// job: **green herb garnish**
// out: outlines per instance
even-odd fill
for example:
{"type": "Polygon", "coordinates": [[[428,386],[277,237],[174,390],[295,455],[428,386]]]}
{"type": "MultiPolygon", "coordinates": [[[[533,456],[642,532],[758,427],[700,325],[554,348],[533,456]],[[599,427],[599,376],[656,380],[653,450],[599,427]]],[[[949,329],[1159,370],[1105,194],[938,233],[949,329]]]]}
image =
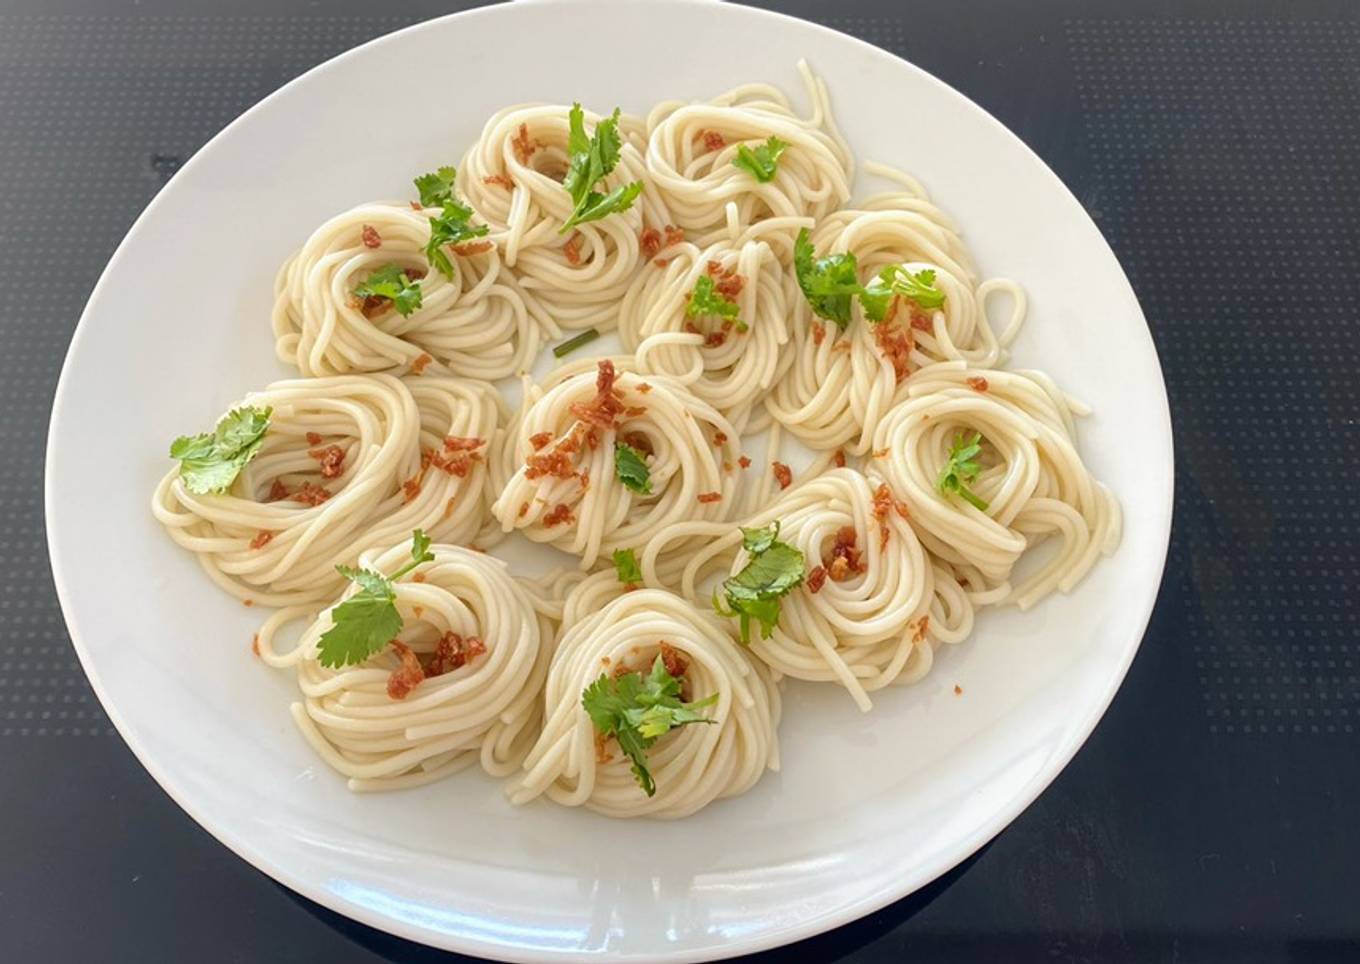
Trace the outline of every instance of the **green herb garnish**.
{"type": "Polygon", "coordinates": [[[473,215],[471,208],[451,197],[444,201],[440,217],[429,219],[431,237],[424,250],[429,263],[449,279],[454,278],[454,267],[445,247],[489,234],[488,225],[471,225],[470,220],[473,215]]]}
{"type": "Polygon", "coordinates": [[[744,143],[738,147],[737,156],[732,160],[733,165],[751,174],[758,181],[763,183],[771,181],[775,176],[779,157],[789,145],[775,136],[770,136],[764,144],[752,148],[744,143]]]}
{"type": "Polygon", "coordinates": [[[873,322],[882,322],[887,316],[893,297],[900,296],[915,303],[919,307],[926,310],[936,309],[944,305],[947,296],[936,285],[936,272],[932,269],[922,269],[914,273],[899,265],[889,265],[881,269],[878,275],[870,285],[862,291],[861,300],[866,318],[873,322]]]}
{"type": "Polygon", "coordinates": [[[781,598],[802,583],[805,576],[805,563],[802,551],[777,540],[780,524],[776,522],[763,528],[742,528],[743,547],[751,557],[746,566],[734,576],[724,581],[722,587],[726,597],[727,608],[723,608],[715,591],[713,604],[720,616],[740,618],[740,641],[750,643],[750,620],[754,617],[760,624],[762,638],[769,638],[778,622],[781,598]]]}
{"type": "Polygon", "coordinates": [[[374,271],[352,291],[358,298],[375,297],[388,299],[402,316],[408,316],[421,307],[422,294],[419,282],[411,279],[399,265],[389,264],[374,271]]]}
{"type": "Polygon", "coordinates": [[[632,771],[639,785],[649,797],[656,795],[656,785],[647,765],[646,752],[661,736],[673,729],[692,723],[712,723],[716,721],[695,711],[718,702],[718,693],[698,701],[686,703],[680,701],[680,682],[666,670],[662,657],[658,654],[648,677],[636,672],[626,673],[615,679],[604,673],[582,692],[582,705],[598,733],[616,739],[621,749],[632,761],[632,771]]]}
{"type": "Polygon", "coordinates": [[[433,207],[442,205],[455,199],[453,195],[457,170],[451,166],[442,166],[435,172],[421,175],[415,178],[413,182],[419,193],[420,202],[423,207],[433,207]]]}
{"type": "Polygon", "coordinates": [[[583,331],[553,348],[553,355],[560,359],[575,350],[599,338],[600,334],[598,330],[591,328],[583,331]]]}
{"type": "Polygon", "coordinates": [[[651,494],[650,470],[641,452],[626,443],[615,441],[615,472],[618,479],[625,487],[638,494],[647,495],[651,494]]]}
{"type": "Polygon", "coordinates": [[[177,438],[170,447],[170,457],[180,461],[180,476],[189,491],[198,494],[223,493],[227,491],[246,464],[257,455],[270,424],[272,409],[244,406],[232,410],[217,423],[213,432],[177,438]]]}
{"type": "Polygon", "coordinates": [[[625,585],[635,585],[643,582],[643,576],[634,551],[630,549],[618,549],[613,551],[612,558],[619,582],[625,585]]]}
{"type": "Polygon", "coordinates": [[[634,182],[618,187],[604,195],[592,189],[613,170],[617,165],[622,144],[618,128],[620,111],[616,108],[610,118],[598,122],[592,137],[587,137],[584,126],[584,114],[580,104],[574,103],[569,115],[569,167],[562,184],[573,200],[573,213],[563,224],[560,233],[564,233],[579,224],[601,219],[611,214],[628,210],[642,191],[642,182],[634,182]]]}
{"type": "Polygon", "coordinates": [[[969,488],[980,472],[980,465],[976,460],[981,450],[981,434],[975,432],[968,436],[961,433],[955,435],[947,461],[938,477],[937,486],[941,494],[955,493],[980,511],[986,511],[989,505],[969,488]]]}
{"type": "Polygon", "coordinates": [[[856,256],[849,251],[816,258],[808,229],[804,228],[797,235],[794,250],[794,263],[798,283],[813,310],[819,317],[832,321],[844,332],[851,320],[852,297],[863,293],[865,289],[859,284],[856,256]]]}
{"type": "Polygon", "coordinates": [[[373,570],[336,566],[337,571],[346,578],[356,583],[360,589],[331,610],[332,625],[319,639],[318,660],[322,666],[333,668],[362,663],[388,645],[402,628],[403,622],[395,604],[395,592],[393,583],[422,563],[433,561],[434,555],[429,551],[430,539],[421,529],[415,529],[412,538],[411,561],[389,577],[373,570]]]}
{"type": "Polygon", "coordinates": [[[738,319],[739,305],[716,290],[714,279],[706,274],[698,278],[688,300],[685,313],[688,318],[716,317],[736,322],[738,330],[745,331],[747,326],[738,319]]]}

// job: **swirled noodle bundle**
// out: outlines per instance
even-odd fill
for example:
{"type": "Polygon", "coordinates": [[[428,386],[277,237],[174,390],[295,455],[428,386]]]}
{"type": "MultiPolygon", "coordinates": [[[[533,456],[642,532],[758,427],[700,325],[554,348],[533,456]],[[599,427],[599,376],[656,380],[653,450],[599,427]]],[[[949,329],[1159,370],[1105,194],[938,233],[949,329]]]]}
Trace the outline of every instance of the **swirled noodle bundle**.
{"type": "Polygon", "coordinates": [[[201,495],[188,491],[176,467],[163,478],[153,497],[153,513],[177,543],[193,552],[216,584],[238,598],[265,605],[296,606],[323,601],[339,592],[343,583],[334,566],[352,563],[366,547],[391,544],[419,526],[439,541],[464,542],[474,538],[486,515],[484,448],[503,416],[499,394],[487,383],[451,378],[374,374],[280,381],[246,398],[243,404],[274,409],[259,455],[244,468],[228,493],[201,495]]]}
{"type": "Polygon", "coordinates": [[[903,500],[923,544],[965,581],[975,602],[1013,602],[1026,609],[1054,590],[1069,591],[1089,570],[1099,556],[1113,553],[1121,536],[1120,506],[1108,489],[1091,476],[1074,447],[1073,404],[1041,373],[968,368],[956,362],[934,365],[915,374],[909,384],[909,399],[880,422],[874,442],[880,465],[895,495],[903,500]],[[981,510],[953,493],[942,492],[938,481],[957,439],[977,433],[981,439],[980,471],[969,488],[987,507],[981,510]],[[1012,571],[1026,550],[1051,537],[1057,537],[1058,550],[1033,572],[1012,585],[1012,571]]]}
{"type": "Polygon", "coordinates": [[[520,805],[543,795],[565,806],[583,805],[608,816],[677,818],[692,814],[714,800],[741,794],[754,785],[766,769],[778,770],[777,728],[780,710],[779,695],[767,672],[734,645],[716,615],[663,590],[645,589],[628,592],[565,629],[553,656],[544,693],[545,721],[541,735],[525,760],[521,776],[509,787],[512,802],[520,805]],[[715,723],[686,726],[662,736],[646,755],[655,782],[656,794],[649,798],[635,781],[628,758],[611,742],[597,742],[596,731],[582,705],[582,692],[602,674],[636,671],[646,673],[664,645],[679,656],[685,698],[697,700],[716,694],[717,702],[705,711],[715,723]]]}
{"type": "Polygon", "coordinates": [[[969,254],[948,217],[933,205],[913,180],[876,165],[872,170],[902,181],[902,190],[876,196],[852,208],[833,212],[811,235],[818,256],[848,252],[856,257],[861,283],[868,283],[885,266],[900,266],[912,272],[931,270],[946,300],[940,308],[928,311],[898,300],[883,323],[868,322],[857,303],[844,333],[833,323],[814,317],[805,298],[794,300],[792,363],[765,403],[771,414],[810,447],[821,449],[843,446],[854,455],[867,452],[879,419],[906,396],[906,381],[912,371],[939,361],[960,360],[988,368],[1005,361],[1007,347],[1023,322],[1026,304],[1023,289],[1006,278],[978,283],[969,254]],[[998,293],[1010,298],[1010,316],[1000,336],[993,332],[987,316],[987,301],[998,293]]]}
{"type": "MultiPolygon", "coordinates": [[[[754,528],[779,523],[779,540],[803,552],[806,580],[781,599],[778,622],[769,638],[752,628],[749,644],[752,653],[780,674],[809,681],[835,682],[845,687],[863,711],[872,708],[868,693],[893,683],[912,683],[927,674],[932,662],[931,606],[937,605],[951,642],[958,636],[948,628],[972,617],[966,599],[954,594],[936,604],[933,567],[904,513],[885,486],[852,468],[833,468],[798,485],[741,525],[754,528]]],[[[701,605],[713,592],[704,580],[716,565],[728,564],[726,575],[736,575],[750,559],[741,546],[741,531],[735,526],[691,556],[679,586],[681,594],[701,605]]],[[[659,542],[686,536],[684,525],[657,536],[659,542]]],[[[651,573],[655,542],[644,555],[644,570],[651,573]]],[[[714,533],[718,527],[704,526],[703,533],[714,533]]]]}
{"type": "Polygon", "coordinates": [[[626,370],[626,358],[569,365],[546,391],[534,389],[526,393],[525,406],[503,459],[515,468],[491,509],[505,532],[520,531],[533,541],[550,543],[581,558],[581,568],[592,568],[602,553],[643,544],[662,527],[687,519],[716,520],[726,519],[736,487],[735,464],[739,453],[736,431],[717,411],[668,378],[626,370]],[[646,493],[626,487],[616,473],[616,443],[624,443],[644,457],[648,471],[646,493]]]}
{"type": "MultiPolygon", "coordinates": [[[[536,736],[542,708],[540,696],[551,652],[552,622],[536,613],[530,593],[508,573],[505,563],[480,553],[447,545],[433,545],[434,560],[394,583],[395,602],[404,624],[394,643],[361,664],[329,669],[317,660],[320,638],[332,625],[331,609],[324,612],[304,632],[295,651],[273,662],[295,665],[303,700],[292,707],[293,718],[309,743],[330,766],[348,778],[352,791],[400,789],[431,782],[477,762],[492,776],[504,776],[516,771],[536,736]]],[[[410,557],[410,540],[388,551],[363,555],[360,564],[380,572],[392,572],[410,557]]]]}
{"type": "Polygon", "coordinates": [[[374,203],[353,208],[323,224],[283,266],[276,280],[273,322],[277,355],[307,376],[368,372],[407,367],[489,379],[518,374],[529,369],[544,339],[558,337],[560,331],[506,269],[492,242],[479,239],[455,247],[450,256],[456,268],[452,281],[429,268],[424,251],[430,239],[429,217],[438,212],[401,205],[374,203]],[[396,265],[421,287],[421,306],[405,317],[388,300],[358,298],[353,291],[374,272],[389,265],[396,265]]]}
{"type": "Polygon", "coordinates": [[[822,219],[849,198],[854,162],[830,115],[829,100],[824,83],[801,61],[799,65],[813,108],[807,120],[796,116],[783,92],[768,84],[742,85],[706,103],[662,102],[647,115],[647,168],[653,185],[678,227],[697,234],[696,240],[702,247],[724,234],[729,224],[749,225],[765,219],[788,219],[793,234],[810,219],[822,219]],[[786,144],[773,177],[764,183],[732,163],[743,144],[754,149],[772,136],[786,144]]]}
{"type": "MultiPolygon", "coordinates": [[[[578,225],[564,234],[561,229],[573,212],[573,200],[562,184],[568,168],[569,107],[560,105],[520,105],[500,111],[487,122],[478,141],[467,151],[462,162],[462,187],[470,204],[492,228],[492,237],[502,246],[507,264],[513,267],[523,287],[563,329],[610,329],[617,320],[619,303],[644,258],[640,240],[644,224],[670,224],[670,216],[654,192],[646,189],[630,210],[578,225]]],[[[618,128],[622,141],[618,164],[597,189],[603,194],[637,180],[649,184],[642,153],[645,147],[640,120],[623,114],[618,128]]],[[[591,131],[601,118],[586,112],[586,128],[591,131]]]]}
{"type": "Polygon", "coordinates": [[[620,333],[625,350],[633,352],[639,372],[669,375],[724,415],[738,431],[745,431],[753,409],[776,381],[787,357],[783,349],[789,338],[790,291],[777,255],[767,242],[754,240],[737,245],[722,241],[704,250],[686,242],[675,249],[664,270],[643,270],[623,302],[620,333]],[[739,309],[736,319],[691,316],[687,311],[697,283],[705,277],[739,309]]]}

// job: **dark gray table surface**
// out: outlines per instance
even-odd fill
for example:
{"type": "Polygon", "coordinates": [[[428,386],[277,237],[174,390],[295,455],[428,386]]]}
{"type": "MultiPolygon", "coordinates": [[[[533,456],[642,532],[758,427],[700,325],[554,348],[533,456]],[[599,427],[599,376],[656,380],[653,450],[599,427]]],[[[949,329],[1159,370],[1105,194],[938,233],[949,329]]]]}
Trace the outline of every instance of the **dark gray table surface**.
{"type": "MultiPolygon", "coordinates": [[[[1174,535],[1158,607],[1129,678],[1093,737],[1048,791],[990,845],[935,884],[867,919],[768,957],[858,961],[1360,961],[1360,642],[1357,638],[1360,515],[1352,492],[1360,469],[1360,318],[1360,6],[1347,2],[1172,2],[787,0],[769,5],[864,38],[927,68],[992,111],[1058,171],[1106,233],[1135,285],[1162,355],[1175,422],[1178,470],[1174,535]]],[[[459,5],[259,0],[228,5],[199,1],[0,0],[0,729],[0,961],[446,961],[454,959],[351,923],[285,890],[219,846],[162,793],[118,738],[89,690],[66,637],[46,561],[41,483],[48,410],[65,347],[89,292],[122,233],[182,161],[240,112],[299,72],[357,43],[459,5]]]]}

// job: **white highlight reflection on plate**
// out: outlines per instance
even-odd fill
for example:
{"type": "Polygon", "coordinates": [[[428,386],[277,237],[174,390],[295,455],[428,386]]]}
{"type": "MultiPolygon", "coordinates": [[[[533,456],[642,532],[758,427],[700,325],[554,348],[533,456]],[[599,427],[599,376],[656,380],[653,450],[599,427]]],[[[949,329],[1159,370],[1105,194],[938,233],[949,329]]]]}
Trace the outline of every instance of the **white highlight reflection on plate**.
{"type": "Polygon", "coordinates": [[[1172,465],[1169,417],[1154,348],[1130,287],[1097,229],[1049,170],[997,122],[935,79],[877,49],[810,24],[747,8],[681,0],[504,5],[430,22],[361,47],[301,77],[233,123],[178,172],[128,234],[91,298],[62,373],[49,440],[46,504],[54,575],[76,649],[111,718],[144,765],[186,812],[245,859],[309,898],[378,928],[442,947],[508,960],[707,959],[773,946],[847,922],[917,888],[976,850],[1034,798],[1082,744],[1122,680],[1152,608],[1169,535],[1172,465]],[[407,196],[411,175],[458,159],[489,113],[518,100],[572,101],[639,112],[663,98],[707,96],[744,81],[776,82],[802,103],[795,62],[801,55],[827,80],[839,122],[859,157],[905,166],[960,223],[984,273],[1012,275],[1027,287],[1033,308],[1013,363],[1044,368],[1097,412],[1078,428],[1087,463],[1118,492],[1127,516],[1124,546],[1073,593],[1027,613],[985,613],[972,640],[943,652],[922,684],[879,694],[866,717],[836,688],[789,685],[781,737],[784,768],[744,796],[677,823],[616,822],[543,804],[512,811],[495,782],[469,771],[433,787],[394,795],[355,796],[306,749],[287,716],[294,683],[251,660],[247,646],[260,614],[223,597],[154,524],[147,507],[170,438],[208,423],[240,394],[289,373],[274,361],[268,321],[273,275],[282,259],[324,218],[364,199],[407,196]],[[391,116],[416,117],[388,138],[360,133],[354,118],[391,116]]]}

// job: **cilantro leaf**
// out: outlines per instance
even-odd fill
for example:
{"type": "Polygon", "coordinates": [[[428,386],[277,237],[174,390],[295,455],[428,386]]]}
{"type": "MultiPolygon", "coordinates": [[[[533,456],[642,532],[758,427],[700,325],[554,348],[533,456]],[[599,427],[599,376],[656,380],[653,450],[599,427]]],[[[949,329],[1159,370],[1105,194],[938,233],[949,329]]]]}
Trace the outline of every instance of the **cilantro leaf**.
{"type": "Polygon", "coordinates": [[[444,202],[440,216],[436,218],[429,218],[431,237],[425,248],[426,257],[430,264],[451,280],[454,276],[454,267],[445,247],[489,234],[489,226],[469,224],[474,211],[469,207],[451,198],[444,202]]]}
{"type": "Polygon", "coordinates": [[[568,168],[562,184],[573,200],[573,213],[563,224],[560,233],[565,233],[579,224],[601,219],[611,214],[628,210],[641,193],[642,182],[633,182],[617,187],[606,194],[595,191],[594,187],[617,166],[622,145],[618,129],[620,112],[617,107],[611,116],[598,122],[592,137],[587,137],[584,125],[584,113],[579,103],[574,103],[569,113],[568,168]]]}
{"type": "Polygon", "coordinates": [[[643,186],[641,182],[633,182],[616,188],[604,196],[594,191],[588,195],[586,202],[575,211],[571,219],[564,226],[562,232],[578,224],[599,220],[611,214],[628,210],[641,192],[643,186]]]}
{"type": "Polygon", "coordinates": [[[645,709],[635,708],[627,711],[627,717],[645,739],[654,739],[679,726],[692,723],[713,721],[695,710],[696,707],[705,707],[717,703],[717,694],[712,694],[703,700],[678,706],[658,704],[649,706],[645,709]]]}
{"type": "Polygon", "coordinates": [[[688,318],[715,317],[735,321],[739,330],[746,330],[745,326],[738,317],[740,308],[736,303],[717,291],[714,279],[706,274],[699,277],[689,297],[685,313],[688,318]]]}
{"type": "Polygon", "coordinates": [[[613,550],[612,558],[616,573],[619,582],[625,585],[639,584],[643,582],[643,576],[633,548],[613,550]]]}
{"type": "Polygon", "coordinates": [[[738,148],[737,156],[731,161],[734,166],[749,173],[758,181],[763,183],[771,181],[775,176],[779,157],[789,145],[775,136],[770,136],[765,143],[754,148],[742,143],[738,148]]]}
{"type": "Polygon", "coordinates": [[[696,711],[717,702],[718,694],[714,693],[699,701],[685,703],[680,700],[680,681],[666,670],[662,657],[658,654],[647,677],[637,672],[625,673],[615,679],[603,673],[582,692],[582,705],[597,732],[607,737],[614,737],[622,751],[631,759],[633,776],[648,797],[655,795],[656,785],[647,765],[646,752],[662,736],[671,730],[692,723],[713,723],[717,721],[696,711]]]}
{"type": "Polygon", "coordinates": [[[774,542],[765,551],[755,554],[744,568],[735,576],[727,580],[723,584],[730,599],[758,601],[781,596],[802,583],[804,576],[803,568],[804,558],[801,551],[785,543],[774,542]]]}
{"type": "Polygon", "coordinates": [[[734,576],[724,581],[722,587],[726,597],[725,609],[715,593],[713,603],[715,609],[720,615],[739,618],[741,642],[750,642],[750,622],[753,618],[760,624],[762,637],[769,638],[779,618],[781,598],[804,581],[805,561],[802,551],[777,540],[780,524],[776,522],[764,528],[742,529],[743,548],[751,555],[747,565],[734,576]]]}
{"type": "Polygon", "coordinates": [[[860,291],[860,302],[866,319],[874,323],[880,323],[886,319],[893,299],[897,296],[890,286],[880,283],[880,279],[877,278],[860,291]]]}
{"type": "Polygon", "coordinates": [[[434,560],[434,555],[429,550],[431,539],[422,529],[416,528],[413,532],[411,553],[414,565],[434,560]]]}
{"type": "Polygon", "coordinates": [[[928,310],[942,307],[946,300],[945,293],[936,286],[936,272],[932,269],[923,269],[913,272],[900,265],[887,265],[861,294],[861,301],[867,319],[874,322],[881,322],[886,318],[893,297],[900,296],[915,303],[920,308],[928,310]]]}
{"type": "Polygon", "coordinates": [[[584,125],[584,113],[579,102],[574,104],[569,112],[568,169],[563,180],[563,186],[572,198],[575,206],[580,207],[594,183],[604,174],[602,158],[593,148],[591,139],[586,135],[584,125]]]}
{"type": "Polygon", "coordinates": [[[243,406],[231,411],[218,421],[213,432],[177,438],[170,447],[169,456],[180,461],[180,476],[189,491],[198,494],[223,493],[227,491],[246,464],[258,454],[270,424],[272,409],[243,406]]]}
{"type": "Polygon", "coordinates": [[[902,268],[898,268],[893,284],[895,290],[924,309],[933,309],[942,307],[946,299],[945,294],[936,285],[936,272],[932,269],[923,269],[914,273],[902,268]]]}
{"type": "Polygon", "coordinates": [[[636,493],[646,495],[651,494],[650,470],[642,454],[636,449],[625,443],[615,441],[615,475],[625,487],[636,493]]]}
{"type": "Polygon", "coordinates": [[[981,450],[981,434],[974,431],[971,435],[955,434],[948,459],[937,480],[937,487],[942,494],[957,494],[980,511],[986,511],[989,504],[969,488],[981,470],[977,458],[981,450]]]}
{"type": "Polygon", "coordinates": [[[798,283],[814,312],[819,316],[835,323],[844,332],[851,319],[852,297],[865,291],[858,281],[858,269],[856,256],[850,252],[837,253],[818,259],[815,254],[808,229],[803,228],[795,240],[794,255],[795,269],[798,283]]]}
{"type": "Polygon", "coordinates": [[[420,202],[423,207],[432,207],[439,206],[454,199],[453,195],[457,170],[452,166],[441,166],[436,172],[424,174],[415,178],[413,182],[419,193],[420,202]]]}
{"type": "Polygon", "coordinates": [[[408,316],[421,307],[422,297],[420,283],[411,279],[399,265],[388,264],[372,272],[366,280],[354,288],[352,293],[358,298],[375,297],[388,299],[402,316],[408,316]]]}
{"type": "Polygon", "coordinates": [[[748,553],[759,554],[768,550],[777,539],[781,523],[777,521],[768,526],[760,528],[740,528],[743,536],[742,546],[748,553]]]}
{"type": "Polygon", "coordinates": [[[415,529],[412,538],[411,561],[388,577],[374,570],[340,565],[336,567],[338,573],[359,585],[359,590],[331,610],[332,626],[321,635],[318,648],[318,660],[321,665],[332,668],[360,664],[387,646],[403,628],[403,621],[396,607],[394,582],[422,563],[433,561],[434,555],[429,551],[430,539],[421,529],[415,529]]]}
{"type": "Polygon", "coordinates": [[[337,564],[336,569],[341,575],[360,586],[362,590],[374,595],[383,595],[391,592],[391,584],[387,577],[371,569],[361,569],[337,564]]]}
{"type": "Polygon", "coordinates": [[[341,572],[357,582],[362,588],[331,611],[332,626],[320,637],[318,659],[321,665],[333,668],[362,663],[389,644],[402,629],[403,622],[395,604],[395,596],[390,580],[371,570],[341,572]]]}

